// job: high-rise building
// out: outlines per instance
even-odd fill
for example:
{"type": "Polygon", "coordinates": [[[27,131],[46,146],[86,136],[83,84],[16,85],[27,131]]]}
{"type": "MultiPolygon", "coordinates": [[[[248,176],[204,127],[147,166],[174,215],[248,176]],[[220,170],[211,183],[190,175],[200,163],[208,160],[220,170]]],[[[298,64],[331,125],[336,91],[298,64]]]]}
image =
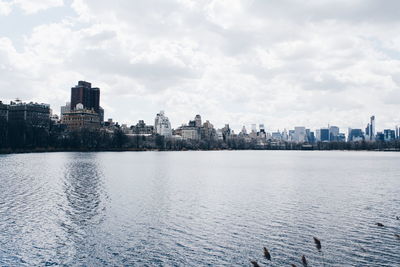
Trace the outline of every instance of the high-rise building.
{"type": "Polygon", "coordinates": [[[346,140],[346,135],[343,133],[339,133],[337,141],[341,142],[345,142],[346,140]]]}
{"type": "Polygon", "coordinates": [[[316,129],[316,140],[317,142],[321,141],[321,130],[320,129],[316,129]]]}
{"type": "Polygon", "coordinates": [[[395,130],[387,129],[385,129],[383,135],[384,133],[384,141],[391,141],[396,139],[396,134],[395,130]]]}
{"type": "Polygon", "coordinates": [[[229,124],[225,124],[224,128],[222,128],[223,140],[225,141],[230,138],[231,134],[233,134],[233,132],[230,128],[229,124]]]}
{"type": "Polygon", "coordinates": [[[284,141],[288,141],[289,140],[289,136],[287,131],[285,128],[284,131],[282,133],[282,140],[284,141]]]}
{"type": "Polygon", "coordinates": [[[155,126],[154,124],[155,133],[161,135],[161,136],[170,137],[172,136],[172,131],[170,122],[168,118],[168,117],[165,116],[164,111],[159,111],[161,112],[157,114],[155,120],[155,126]]]}
{"type": "Polygon", "coordinates": [[[104,110],[101,106],[99,109],[99,113],[100,123],[103,124],[104,122],[104,110]]]}
{"type": "Polygon", "coordinates": [[[279,130],[276,132],[272,132],[271,137],[272,140],[278,141],[282,140],[282,135],[279,131],[279,130]]]}
{"type": "Polygon", "coordinates": [[[314,131],[313,133],[310,129],[306,129],[306,136],[307,142],[312,144],[315,143],[315,138],[314,131]]]}
{"type": "Polygon", "coordinates": [[[93,110],[97,113],[99,113],[100,109],[100,89],[98,88],[92,88],[91,83],[84,81],[79,81],[77,86],[71,88],[71,100],[70,105],[72,110],[76,109],[77,104],[81,103],[85,109],[89,110],[93,110]]]}
{"type": "Polygon", "coordinates": [[[201,139],[210,140],[214,140],[217,138],[217,134],[215,128],[214,130],[214,126],[207,120],[203,125],[200,132],[201,139]]]}
{"type": "Polygon", "coordinates": [[[339,140],[339,135],[340,131],[339,127],[335,126],[330,126],[329,129],[329,140],[332,141],[339,141],[338,138],[339,140]]]}
{"type": "Polygon", "coordinates": [[[370,118],[370,122],[367,125],[365,133],[365,136],[368,141],[374,141],[375,139],[375,116],[371,116],[370,118]]]}
{"type": "Polygon", "coordinates": [[[375,136],[375,140],[373,141],[385,141],[385,136],[383,132],[377,132],[375,136]]]}
{"type": "Polygon", "coordinates": [[[329,128],[321,128],[320,131],[320,140],[318,141],[325,142],[329,142],[330,140],[330,132],[329,128]]]}
{"type": "Polygon", "coordinates": [[[60,115],[61,119],[63,118],[63,114],[67,113],[67,112],[71,111],[71,106],[70,102],[66,102],[66,105],[65,106],[61,106],[60,111],[60,115]]]}
{"type": "Polygon", "coordinates": [[[242,135],[247,135],[247,130],[245,126],[243,125],[241,132],[242,135]]]}
{"type": "Polygon", "coordinates": [[[195,118],[195,127],[199,128],[202,127],[202,120],[200,115],[196,115],[195,118]]]}
{"type": "Polygon", "coordinates": [[[306,131],[305,127],[295,127],[294,131],[293,140],[295,142],[297,142],[302,143],[307,141],[306,138],[306,131]]]}
{"type": "Polygon", "coordinates": [[[355,129],[349,128],[348,133],[348,140],[349,142],[354,141],[360,141],[364,140],[364,135],[361,129],[355,129]]]}

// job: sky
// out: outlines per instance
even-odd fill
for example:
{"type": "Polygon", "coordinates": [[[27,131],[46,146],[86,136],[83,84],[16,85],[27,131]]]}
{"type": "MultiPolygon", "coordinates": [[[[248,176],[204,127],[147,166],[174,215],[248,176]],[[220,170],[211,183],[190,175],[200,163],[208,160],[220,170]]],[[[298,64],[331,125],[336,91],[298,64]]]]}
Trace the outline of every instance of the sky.
{"type": "Polygon", "coordinates": [[[105,117],[130,125],[141,119],[152,125],[156,114],[163,109],[174,127],[186,123],[198,114],[219,128],[228,122],[233,129],[238,130],[244,125],[249,129],[251,124],[264,124],[269,131],[288,129],[298,125],[313,129],[334,125],[346,132],[348,127],[365,128],[371,115],[375,115],[377,129],[392,128],[400,124],[400,1],[396,0],[308,0],[134,0],[0,0],[0,100],[7,101],[17,98],[27,101],[50,103],[54,113],[59,113],[60,107],[70,99],[70,88],[85,79],[101,89],[101,105],[105,110],[105,117]]]}

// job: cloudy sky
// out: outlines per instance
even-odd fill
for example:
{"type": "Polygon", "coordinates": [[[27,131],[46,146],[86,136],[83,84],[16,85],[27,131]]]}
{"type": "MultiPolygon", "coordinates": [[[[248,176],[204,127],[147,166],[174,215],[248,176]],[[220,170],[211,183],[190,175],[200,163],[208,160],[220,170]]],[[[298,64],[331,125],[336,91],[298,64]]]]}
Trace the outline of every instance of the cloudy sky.
{"type": "Polygon", "coordinates": [[[106,111],[106,118],[111,117],[120,122],[131,124],[141,119],[153,124],[155,114],[163,109],[175,127],[193,118],[198,113],[218,127],[228,122],[235,129],[255,123],[264,123],[269,131],[303,125],[314,129],[328,124],[343,127],[365,127],[371,114],[377,115],[377,129],[392,128],[400,122],[400,0],[337,0],[333,1],[315,0],[306,1],[294,0],[113,0],[0,0],[0,100],[8,101],[17,97],[23,100],[50,103],[55,112],[59,114],[59,107],[70,98],[70,88],[80,80],[87,80],[102,90],[102,105],[106,111]]]}

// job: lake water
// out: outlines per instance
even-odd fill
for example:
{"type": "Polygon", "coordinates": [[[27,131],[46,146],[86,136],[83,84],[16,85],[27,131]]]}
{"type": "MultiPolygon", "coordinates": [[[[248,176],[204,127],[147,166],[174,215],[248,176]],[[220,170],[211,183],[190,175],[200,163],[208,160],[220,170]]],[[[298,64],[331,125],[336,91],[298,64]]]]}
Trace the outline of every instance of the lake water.
{"type": "Polygon", "coordinates": [[[301,256],[306,255],[310,266],[400,266],[400,241],[394,234],[400,234],[400,221],[395,218],[400,215],[400,153],[354,152],[242,151],[218,151],[214,152],[137,152],[109,153],[57,153],[0,155],[0,266],[42,266],[46,265],[89,266],[250,266],[250,260],[257,260],[261,266],[289,266],[293,263],[301,267],[301,256]],[[263,259],[263,246],[270,250],[272,263],[263,259]],[[313,242],[313,235],[322,241],[322,251],[318,252],[313,242]],[[376,222],[382,222],[386,227],[377,227],[376,222]]]}

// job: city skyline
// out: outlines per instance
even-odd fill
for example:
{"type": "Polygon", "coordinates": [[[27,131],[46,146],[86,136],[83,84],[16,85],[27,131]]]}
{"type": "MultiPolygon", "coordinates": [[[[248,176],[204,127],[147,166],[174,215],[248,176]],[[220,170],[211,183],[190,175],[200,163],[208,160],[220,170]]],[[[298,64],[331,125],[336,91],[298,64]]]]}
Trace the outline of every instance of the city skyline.
{"type": "MultiPolygon", "coordinates": [[[[331,133],[334,132],[334,140],[339,141],[338,136],[343,135],[340,140],[347,140],[352,134],[352,130],[361,131],[364,139],[368,141],[374,141],[377,133],[383,134],[389,131],[395,132],[395,139],[399,134],[399,126],[397,125],[393,128],[381,128],[376,129],[375,122],[375,115],[372,115],[365,129],[356,127],[349,127],[346,129],[331,124],[314,128],[309,127],[306,125],[298,125],[286,128],[273,130],[266,128],[264,123],[251,123],[243,124],[240,130],[232,128],[230,122],[223,123],[224,127],[228,126],[232,130],[237,134],[243,134],[263,132],[268,134],[273,138],[274,134],[283,134],[288,135],[291,131],[304,137],[298,137],[301,142],[307,141],[305,131],[308,131],[307,137],[311,133],[316,141],[327,140],[332,141],[331,133]],[[324,131],[328,131],[325,135],[329,136],[324,138],[324,131]],[[300,135],[297,131],[301,131],[300,135]]],[[[133,127],[135,123],[130,124],[125,122],[118,121],[118,119],[104,117],[104,110],[100,105],[100,88],[96,87],[92,87],[92,83],[87,81],[78,81],[76,85],[71,88],[71,97],[69,102],[67,101],[64,106],[60,106],[58,114],[51,106],[51,104],[32,101],[30,103],[49,105],[51,113],[59,118],[61,123],[65,113],[76,110],[91,110],[99,116],[99,122],[103,122],[110,120],[121,125],[125,125],[133,127]]],[[[197,114],[194,120],[189,120],[189,124],[181,122],[175,128],[167,116],[165,121],[159,125],[165,125],[168,131],[176,130],[189,125],[190,128],[190,123],[196,124],[196,127],[201,127],[201,115],[197,114]]],[[[157,130],[158,121],[160,116],[164,118],[165,111],[161,110],[156,116],[154,125],[148,122],[148,125],[154,126],[157,134],[169,137],[173,132],[164,134],[163,130],[157,130]]],[[[25,103],[18,98],[9,102],[25,103]]],[[[140,119],[135,122],[145,123],[145,120],[140,119]]],[[[207,123],[211,123],[210,120],[206,120],[207,123]]],[[[5,104],[0,99],[0,103],[5,104]]],[[[221,125],[220,129],[224,129],[221,125]]],[[[216,129],[220,128],[217,125],[216,129]]]]}
{"type": "Polygon", "coordinates": [[[366,120],[373,114],[379,119],[378,129],[394,128],[400,121],[397,105],[400,101],[399,40],[397,13],[400,4],[396,1],[386,1],[384,6],[374,1],[358,2],[337,1],[320,5],[318,1],[311,1],[306,5],[299,1],[289,1],[276,3],[261,1],[134,1],[122,1],[117,5],[104,1],[89,2],[84,0],[26,1],[0,1],[0,24],[14,26],[0,28],[0,90],[3,101],[7,102],[18,97],[25,101],[37,101],[51,104],[56,112],[69,98],[68,88],[72,86],[71,81],[90,80],[102,89],[102,103],[107,116],[128,124],[134,124],[139,120],[152,121],[154,114],[160,110],[167,111],[174,129],[197,113],[221,126],[228,122],[238,132],[243,125],[263,123],[269,132],[302,125],[315,129],[331,124],[344,129],[351,127],[364,129],[366,120]]]}
{"type": "MultiPolygon", "coordinates": [[[[113,125],[117,123],[121,126],[130,128],[134,132],[133,128],[139,126],[147,132],[150,129],[145,127],[153,127],[151,132],[170,138],[179,131],[179,136],[189,136],[188,139],[196,139],[201,137],[193,136],[193,128],[197,128],[196,132],[201,127],[211,128],[217,130],[221,133],[228,130],[240,136],[251,136],[255,134],[254,138],[258,138],[260,133],[263,139],[281,140],[292,141],[301,143],[305,142],[326,141],[373,141],[381,139],[387,141],[398,139],[400,134],[400,129],[398,125],[393,128],[376,129],[375,115],[371,116],[366,128],[348,127],[346,130],[335,125],[331,125],[314,128],[299,125],[270,131],[265,127],[264,123],[243,125],[240,130],[236,130],[231,127],[229,122],[225,122],[224,127],[215,126],[207,119],[203,127],[202,119],[200,114],[196,114],[194,118],[187,123],[183,122],[176,127],[172,127],[171,122],[163,110],[156,114],[154,125],[151,122],[146,125],[145,120],[139,119],[137,124],[130,124],[114,120],[111,118],[104,120],[104,110],[100,105],[100,88],[96,87],[92,87],[92,83],[85,81],[78,81],[76,85],[71,88],[71,100],[76,105],[72,105],[67,101],[65,105],[60,107],[60,113],[58,114],[52,109],[50,104],[46,103],[31,102],[27,103],[20,100],[10,101],[10,105],[28,104],[41,105],[46,106],[49,110],[50,118],[56,122],[62,124],[66,123],[63,118],[66,114],[70,116],[67,120],[74,124],[73,129],[79,129],[87,127],[90,125],[80,124],[74,117],[79,114],[86,114],[90,120],[89,124],[94,125],[104,125],[107,121],[113,125]]],[[[0,105],[8,105],[0,100],[0,105]]]]}

